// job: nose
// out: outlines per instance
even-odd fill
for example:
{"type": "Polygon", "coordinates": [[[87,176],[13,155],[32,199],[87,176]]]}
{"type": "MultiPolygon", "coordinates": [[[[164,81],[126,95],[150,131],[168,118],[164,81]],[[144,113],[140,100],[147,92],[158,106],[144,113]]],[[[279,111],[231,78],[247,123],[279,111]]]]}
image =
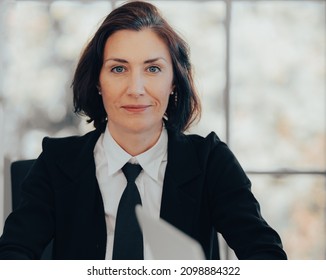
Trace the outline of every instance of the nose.
{"type": "Polygon", "coordinates": [[[128,91],[127,91],[129,96],[130,95],[139,96],[144,95],[145,92],[144,83],[145,82],[142,73],[138,72],[139,71],[135,71],[131,73],[129,77],[128,91]]]}

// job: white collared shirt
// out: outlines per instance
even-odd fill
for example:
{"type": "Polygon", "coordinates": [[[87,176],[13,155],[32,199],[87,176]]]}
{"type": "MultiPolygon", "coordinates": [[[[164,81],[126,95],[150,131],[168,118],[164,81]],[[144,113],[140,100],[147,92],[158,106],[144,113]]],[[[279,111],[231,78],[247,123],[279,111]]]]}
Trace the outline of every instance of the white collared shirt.
{"type": "MultiPolygon", "coordinates": [[[[107,232],[107,238],[106,259],[112,259],[115,223],[117,211],[120,199],[127,183],[126,179],[121,169],[127,162],[135,163],[139,163],[143,169],[135,181],[141,197],[143,209],[152,216],[158,218],[160,214],[161,201],[164,176],[167,163],[167,151],[168,137],[166,129],[163,127],[162,132],[158,140],[154,146],[142,154],[133,157],[123,150],[113,138],[110,133],[107,126],[105,131],[99,138],[94,149],[94,154],[96,169],[96,175],[104,204],[107,232]]],[[[148,245],[144,239],[144,259],[151,259],[151,254],[148,245]]]]}

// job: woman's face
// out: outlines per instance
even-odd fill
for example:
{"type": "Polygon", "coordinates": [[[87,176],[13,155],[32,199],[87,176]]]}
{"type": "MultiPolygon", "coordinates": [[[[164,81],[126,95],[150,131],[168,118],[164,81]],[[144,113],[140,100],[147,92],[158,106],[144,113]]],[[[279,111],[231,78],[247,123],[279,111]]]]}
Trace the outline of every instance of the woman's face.
{"type": "Polygon", "coordinates": [[[149,29],[145,29],[140,31],[122,30],[116,32],[109,37],[105,45],[103,64],[100,74],[99,81],[100,90],[102,94],[104,106],[108,116],[108,125],[111,132],[118,133],[155,133],[162,128],[162,119],[167,107],[170,94],[173,90],[173,68],[171,59],[168,48],[164,42],[154,32],[149,29]]]}

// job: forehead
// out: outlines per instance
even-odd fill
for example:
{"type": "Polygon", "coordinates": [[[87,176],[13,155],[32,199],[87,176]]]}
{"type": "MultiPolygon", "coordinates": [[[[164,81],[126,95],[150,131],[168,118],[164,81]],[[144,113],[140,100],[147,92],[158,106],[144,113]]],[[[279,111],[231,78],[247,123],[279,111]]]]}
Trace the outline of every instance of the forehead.
{"type": "Polygon", "coordinates": [[[169,50],[166,44],[155,32],[148,28],[139,31],[129,30],[121,30],[114,33],[107,39],[104,50],[104,60],[112,57],[117,58],[121,58],[129,60],[142,59],[146,59],[158,57],[162,57],[171,62],[169,50]]]}

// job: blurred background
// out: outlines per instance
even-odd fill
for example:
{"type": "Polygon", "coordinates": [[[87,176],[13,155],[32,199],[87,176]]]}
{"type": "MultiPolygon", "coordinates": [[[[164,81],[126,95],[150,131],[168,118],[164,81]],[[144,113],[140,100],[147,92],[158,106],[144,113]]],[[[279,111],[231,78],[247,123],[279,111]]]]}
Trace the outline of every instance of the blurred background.
{"type": "MultiPolygon", "coordinates": [[[[158,6],[172,26],[189,42],[195,73],[195,79],[203,104],[203,115],[201,121],[188,132],[204,135],[213,130],[233,151],[253,183],[252,190],[260,202],[263,216],[280,234],[290,259],[326,259],[326,4],[324,0],[298,0],[286,1],[260,0],[233,0],[189,1],[149,1],[158,6]]],[[[29,1],[0,0],[0,235],[4,220],[11,210],[10,191],[8,172],[10,164],[13,160],[36,158],[41,150],[41,141],[44,136],[58,137],[84,133],[93,129],[92,125],[73,113],[71,83],[74,70],[82,49],[108,13],[115,7],[121,5],[123,1],[85,1],[80,0],[66,1],[47,0],[29,1]]],[[[223,258],[235,258],[231,250],[223,246],[223,258]]]]}

